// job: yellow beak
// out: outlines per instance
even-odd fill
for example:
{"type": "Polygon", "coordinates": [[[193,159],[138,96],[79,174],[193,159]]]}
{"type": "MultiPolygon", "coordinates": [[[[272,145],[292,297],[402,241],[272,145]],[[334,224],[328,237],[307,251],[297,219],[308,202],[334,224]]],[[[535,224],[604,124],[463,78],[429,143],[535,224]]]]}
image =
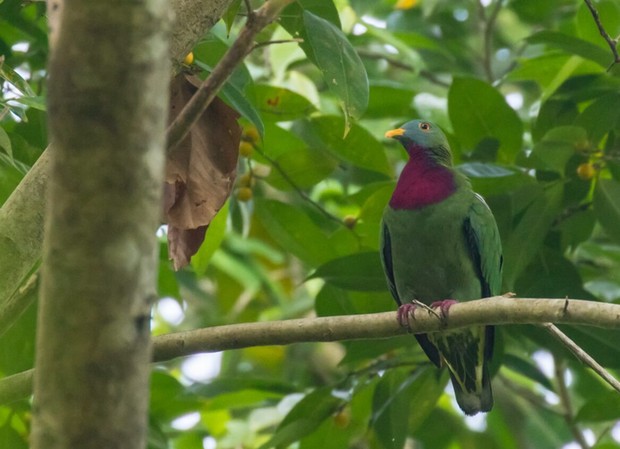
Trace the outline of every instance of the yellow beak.
{"type": "Polygon", "coordinates": [[[395,128],[397,129],[393,129],[386,132],[385,135],[386,138],[392,138],[398,136],[402,136],[405,132],[406,131],[402,128],[395,128]]]}

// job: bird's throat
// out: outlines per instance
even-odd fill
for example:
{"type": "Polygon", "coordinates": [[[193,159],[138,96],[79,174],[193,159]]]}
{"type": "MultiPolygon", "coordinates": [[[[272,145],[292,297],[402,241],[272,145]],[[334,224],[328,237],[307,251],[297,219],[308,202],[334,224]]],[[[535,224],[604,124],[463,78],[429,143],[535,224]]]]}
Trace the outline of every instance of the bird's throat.
{"type": "Polygon", "coordinates": [[[399,178],[394,192],[389,203],[393,209],[419,209],[442,201],[454,193],[456,189],[456,183],[454,177],[454,173],[447,167],[435,162],[427,155],[423,153],[413,155],[405,166],[399,178]]]}

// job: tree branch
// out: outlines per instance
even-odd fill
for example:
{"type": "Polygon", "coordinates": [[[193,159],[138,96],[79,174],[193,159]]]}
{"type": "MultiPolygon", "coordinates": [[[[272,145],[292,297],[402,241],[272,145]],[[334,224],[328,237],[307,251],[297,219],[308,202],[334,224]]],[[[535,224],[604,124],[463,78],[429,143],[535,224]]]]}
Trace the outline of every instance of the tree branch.
{"type": "Polygon", "coordinates": [[[616,379],[586,352],[571,339],[554,325],[550,323],[546,323],[541,325],[553,336],[571,351],[579,360],[587,365],[616,390],[620,393],[620,382],[616,379]]]}
{"type": "Polygon", "coordinates": [[[293,0],[269,0],[259,9],[249,14],[246,24],[233,44],[215,67],[213,71],[203,83],[183,109],[167,129],[168,141],[168,152],[172,151],[186,136],[191,128],[207,108],[221,88],[237,66],[254,47],[254,39],[259,32],[276,18],[281,10],[293,0]]]}
{"type": "Polygon", "coordinates": [[[620,55],[617,49],[617,39],[613,39],[607,32],[603,25],[597,9],[593,4],[591,0],[584,0],[587,6],[590,11],[593,18],[600,33],[603,38],[607,43],[612,53],[614,59],[610,66],[606,69],[609,71],[616,63],[620,63],[620,55]]]}
{"type": "Polygon", "coordinates": [[[554,365],[559,397],[563,410],[563,415],[567,425],[581,449],[588,449],[590,448],[576,422],[575,419],[574,409],[572,403],[564,376],[566,371],[564,361],[558,357],[554,357],[554,365]]]}
{"type": "MultiPolygon", "coordinates": [[[[159,362],[203,352],[212,352],[258,346],[285,345],[302,342],[321,342],[385,338],[406,334],[407,330],[399,326],[395,311],[382,313],[300,319],[271,322],[247,323],[219,326],[164,335],[153,338],[153,362],[159,362]]],[[[565,299],[513,298],[504,295],[490,298],[456,304],[450,308],[449,316],[440,318],[425,309],[418,308],[410,322],[414,333],[424,333],[487,324],[537,324],[553,322],[562,324],[585,325],[620,330],[620,305],[581,300],[565,299]]],[[[31,389],[32,369],[0,380],[0,404],[17,400],[29,396],[31,389]]]]}

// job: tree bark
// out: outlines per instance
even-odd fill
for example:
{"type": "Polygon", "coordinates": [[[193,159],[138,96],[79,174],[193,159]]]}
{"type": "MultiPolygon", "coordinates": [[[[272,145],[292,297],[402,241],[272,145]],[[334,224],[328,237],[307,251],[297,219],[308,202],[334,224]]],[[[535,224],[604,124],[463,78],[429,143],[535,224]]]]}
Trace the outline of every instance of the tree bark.
{"type": "Polygon", "coordinates": [[[158,244],[155,233],[159,221],[163,178],[165,135],[168,102],[170,13],[168,0],[146,0],[109,2],[65,0],[49,65],[48,123],[53,149],[51,153],[43,251],[41,298],[38,328],[32,444],[34,449],[134,449],[144,447],[146,442],[150,345],[150,304],[155,295],[158,244]]]}

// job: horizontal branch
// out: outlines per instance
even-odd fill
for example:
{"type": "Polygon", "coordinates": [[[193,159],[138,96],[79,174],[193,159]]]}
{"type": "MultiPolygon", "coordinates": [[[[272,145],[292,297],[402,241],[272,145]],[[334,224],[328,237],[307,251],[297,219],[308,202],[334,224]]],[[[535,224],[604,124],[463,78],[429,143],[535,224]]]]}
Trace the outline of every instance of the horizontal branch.
{"type": "MultiPolygon", "coordinates": [[[[381,313],[299,319],[271,322],[262,322],[225,325],[158,336],[153,339],[154,346],[153,361],[159,362],[203,352],[212,352],[258,346],[285,345],[302,342],[321,342],[384,338],[405,334],[409,332],[398,324],[395,311],[381,313]]],[[[424,333],[455,329],[474,325],[495,324],[533,324],[548,323],[582,325],[613,329],[620,329],[620,305],[590,301],[570,299],[548,299],[514,298],[503,295],[490,298],[456,304],[450,308],[449,316],[440,318],[434,313],[419,307],[410,321],[412,333],[424,333]]],[[[0,404],[27,397],[31,391],[32,369],[0,380],[0,404]]]]}

